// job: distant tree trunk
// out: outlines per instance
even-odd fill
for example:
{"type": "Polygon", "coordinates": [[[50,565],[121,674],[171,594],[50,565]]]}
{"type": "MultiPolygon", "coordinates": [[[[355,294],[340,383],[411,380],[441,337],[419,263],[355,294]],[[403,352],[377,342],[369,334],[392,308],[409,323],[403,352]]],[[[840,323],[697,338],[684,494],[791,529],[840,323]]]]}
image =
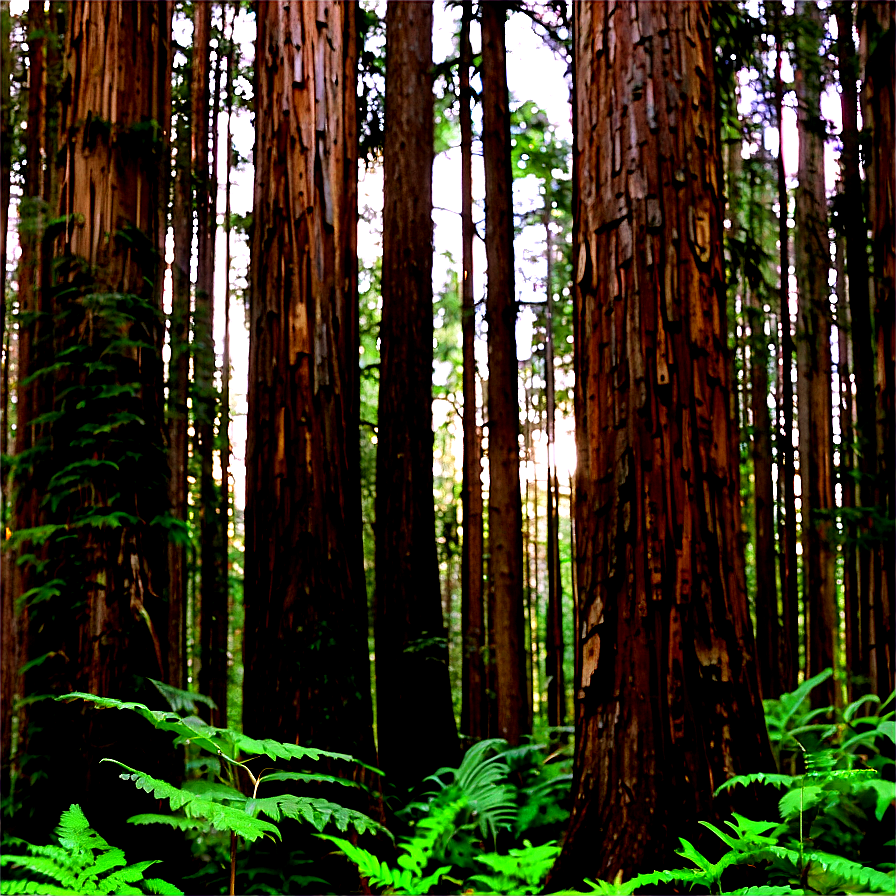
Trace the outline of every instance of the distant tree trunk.
{"type": "Polygon", "coordinates": [[[526,700],[526,666],[522,570],[521,511],[519,449],[518,369],[515,337],[516,307],[514,275],[512,189],[509,114],[504,36],[506,6],[502,1],[482,4],[483,149],[485,165],[486,217],[486,247],[488,271],[487,303],[489,382],[488,418],[489,440],[489,554],[495,604],[494,631],[496,678],[496,735],[516,744],[531,730],[530,709],[526,700]]]}
{"type": "MultiPolygon", "coordinates": [[[[768,405],[769,385],[769,336],[766,332],[766,318],[761,300],[747,282],[744,288],[744,301],[750,329],[750,408],[752,420],[752,455],[754,475],[753,503],[755,542],[755,601],[757,661],[763,698],[776,698],[781,694],[780,654],[774,519],[774,496],[772,474],[771,418],[768,405]]],[[[771,217],[754,222],[752,212],[755,202],[755,185],[751,183],[748,215],[746,225],[747,233],[757,233],[771,217]]],[[[762,196],[762,207],[766,207],[767,196],[762,196]]]]}
{"type": "MultiPolygon", "coordinates": [[[[190,365],[190,312],[192,241],[193,233],[191,135],[191,103],[184,101],[177,118],[176,157],[172,209],[173,259],[171,267],[172,289],[172,304],[169,322],[169,340],[170,344],[168,414],[169,498],[172,516],[186,527],[188,519],[188,408],[190,365]]],[[[183,689],[187,688],[187,639],[186,635],[187,571],[187,542],[183,537],[170,540],[168,548],[169,591],[168,639],[173,648],[168,655],[168,673],[170,684],[183,689]]],[[[186,69],[185,78],[189,78],[190,69],[186,69]]]]}
{"type": "Polygon", "coordinates": [[[551,224],[551,193],[546,185],[543,223],[545,228],[546,250],[545,377],[547,447],[547,504],[546,527],[548,577],[545,639],[548,725],[555,727],[565,724],[565,686],[563,668],[562,582],[559,546],[559,488],[556,463],[556,446],[553,311],[553,250],[551,224]]]}
{"type": "Polygon", "coordinates": [[[470,73],[472,58],[469,33],[472,16],[472,0],[463,0],[460,46],[460,114],[462,169],[462,245],[463,259],[462,300],[463,378],[463,430],[464,434],[462,502],[464,530],[462,564],[462,699],[461,732],[474,741],[483,740],[487,735],[484,596],[483,591],[483,505],[481,480],[482,462],[481,432],[477,421],[477,406],[475,344],[476,321],[473,282],[473,250],[474,228],[472,210],[472,129],[470,73]]]}
{"type": "MultiPolygon", "coordinates": [[[[217,122],[217,101],[212,114],[210,102],[210,47],[212,2],[201,2],[193,5],[194,29],[191,80],[191,153],[195,194],[198,250],[193,341],[195,380],[195,449],[200,465],[199,501],[200,581],[199,613],[200,655],[198,682],[199,691],[215,700],[218,709],[210,714],[213,724],[220,725],[226,721],[227,677],[226,627],[227,613],[226,590],[223,586],[220,544],[221,495],[214,478],[214,429],[217,401],[215,392],[214,295],[215,173],[210,161],[210,116],[217,122]]],[[[214,79],[219,82],[216,58],[214,79]]]]}
{"type": "Polygon", "coordinates": [[[773,766],[760,700],[745,585],[734,469],[738,455],[728,415],[730,388],[722,239],[722,183],[708,3],[607,4],[585,1],[574,5],[574,218],[577,475],[575,504],[578,575],[576,741],[572,817],[563,850],[547,886],[563,886],[587,876],[608,880],[670,861],[679,836],[700,836],[687,823],[721,814],[712,792],[731,775],[773,766]],[[675,71],[677,90],[666,90],[675,71]]]}
{"type": "MultiPolygon", "coordinates": [[[[781,662],[782,690],[791,691],[797,686],[800,663],[799,639],[800,635],[795,492],[795,474],[793,440],[793,387],[791,375],[794,351],[789,300],[789,268],[790,264],[788,214],[788,198],[783,153],[783,141],[779,141],[777,164],[780,268],[779,279],[779,295],[781,330],[780,344],[781,364],[780,380],[781,388],[780,412],[781,423],[777,443],[779,447],[780,494],[784,496],[779,515],[780,571],[782,606],[782,641],[781,662]]],[[[776,120],[780,134],[783,126],[783,90],[782,73],[783,40],[781,34],[781,7],[774,3],[772,7],[776,45],[775,90],[776,120]]]]}
{"type": "MultiPolygon", "coordinates": [[[[36,426],[31,422],[38,414],[37,391],[42,384],[28,380],[36,368],[34,347],[38,334],[38,317],[40,294],[40,234],[45,216],[40,212],[44,179],[42,154],[45,144],[46,39],[47,25],[43,2],[32,0],[28,8],[26,22],[28,45],[28,81],[27,110],[29,127],[26,132],[23,171],[23,195],[19,202],[19,238],[20,254],[17,282],[19,312],[22,323],[18,329],[17,347],[19,372],[17,385],[15,455],[19,456],[33,447],[36,426]]],[[[2,604],[0,666],[0,683],[2,687],[0,782],[3,792],[11,796],[11,775],[16,759],[12,754],[12,723],[16,700],[23,694],[19,669],[23,661],[23,637],[27,628],[27,621],[16,607],[16,599],[32,587],[35,564],[16,564],[8,543],[3,544],[3,573],[10,572],[11,579],[4,578],[0,594],[2,604]]],[[[29,529],[37,524],[41,496],[27,471],[17,475],[10,523],[13,530],[29,529]]],[[[9,131],[4,127],[3,139],[8,139],[9,131]]],[[[34,552],[40,555],[40,547],[34,546],[34,552]]]]}
{"type": "Polygon", "coordinates": [[[384,190],[381,355],[378,421],[376,515],[376,650],[378,746],[381,766],[390,780],[401,787],[412,787],[440,766],[453,765],[458,757],[458,742],[452,710],[444,624],[441,611],[435,539],[432,476],[432,170],[433,159],[432,2],[389,2],[386,15],[387,37],[386,134],[384,152],[384,190]],[[404,725],[410,717],[428,734],[427,750],[408,751],[404,725]]]}
{"type": "MultiPolygon", "coordinates": [[[[229,587],[230,563],[229,559],[231,498],[230,477],[230,388],[231,366],[230,311],[231,287],[231,231],[232,116],[233,104],[233,58],[235,50],[233,43],[234,21],[239,11],[238,0],[233,5],[225,4],[225,11],[230,8],[225,71],[225,98],[227,119],[225,175],[225,210],[224,215],[225,237],[224,290],[224,324],[222,366],[222,390],[220,406],[221,482],[221,507],[218,544],[221,568],[221,605],[226,611],[218,616],[215,643],[223,652],[222,672],[225,695],[228,682],[228,648],[231,625],[231,608],[229,587]]],[[[229,707],[226,698],[219,716],[223,724],[227,724],[229,707]]],[[[220,712],[223,704],[218,704],[220,712]]]]}
{"type": "Polygon", "coordinates": [[[867,674],[862,675],[863,659],[867,654],[863,649],[861,604],[869,602],[862,600],[859,582],[857,527],[849,511],[854,511],[856,506],[856,484],[852,474],[856,468],[856,458],[853,446],[855,437],[853,392],[850,380],[850,356],[852,352],[849,339],[850,321],[846,293],[845,237],[841,232],[836,241],[836,321],[838,336],[838,355],[837,370],[839,385],[840,434],[838,480],[841,490],[842,507],[848,512],[844,515],[842,552],[843,564],[843,610],[845,626],[844,656],[848,699],[853,700],[867,690],[867,674]]]}
{"type": "MultiPolygon", "coordinates": [[[[8,452],[9,420],[9,394],[10,334],[6,313],[7,309],[7,236],[11,178],[12,150],[10,74],[12,70],[12,56],[10,43],[11,23],[9,4],[8,0],[1,0],[0,5],[0,55],[4,74],[0,80],[0,337],[3,341],[2,376],[0,383],[0,400],[2,420],[0,427],[0,455],[6,456],[8,452]]],[[[6,520],[8,464],[4,464],[0,474],[0,504],[3,508],[3,519],[6,520]]],[[[3,581],[9,581],[4,574],[3,581]]]]}
{"type": "MultiPolygon", "coordinates": [[[[809,676],[834,666],[838,639],[838,616],[836,596],[836,554],[832,539],[834,502],[831,370],[831,317],[827,274],[830,258],[823,161],[824,130],[820,115],[820,73],[818,69],[818,47],[823,27],[820,10],[815,2],[798,2],[797,14],[808,29],[798,41],[796,79],[799,143],[799,183],[796,206],[795,265],[799,290],[798,333],[797,337],[800,473],[803,515],[802,537],[804,574],[803,580],[808,652],[807,668],[809,676]]],[[[842,699],[833,677],[812,693],[819,706],[830,705],[842,699]]]]}
{"type": "Polygon", "coordinates": [[[880,571],[874,589],[872,614],[873,634],[872,674],[878,694],[888,694],[894,687],[892,609],[894,583],[894,546],[893,529],[896,501],[894,494],[894,397],[896,390],[896,250],[894,226],[894,205],[896,201],[896,174],[894,170],[894,127],[896,123],[893,76],[896,9],[892,5],[864,2],[860,4],[859,20],[864,63],[863,105],[865,126],[870,133],[869,165],[866,170],[869,183],[869,219],[872,235],[872,244],[877,381],[877,472],[878,490],[877,511],[884,519],[887,534],[878,551],[875,565],[880,571]]]}
{"type": "Polygon", "coordinates": [[[356,40],[354,10],[345,4],[269,2],[259,5],[257,21],[255,194],[250,273],[251,309],[247,462],[244,675],[243,723],[246,733],[350,753],[368,762],[374,758],[367,635],[367,609],[361,543],[358,425],[357,213],[356,40]]]}
{"type": "MultiPolygon", "coordinates": [[[[841,177],[843,188],[838,197],[846,253],[845,272],[848,279],[848,303],[838,304],[838,314],[849,318],[855,383],[855,436],[858,443],[857,465],[860,476],[857,489],[851,476],[843,476],[844,506],[872,506],[877,503],[876,488],[877,440],[875,413],[874,358],[871,326],[866,215],[863,206],[864,190],[859,169],[858,98],[857,82],[858,65],[853,37],[852,2],[837,2],[835,8],[838,25],[838,47],[840,75],[842,128],[841,177]]],[[[847,650],[848,686],[857,693],[867,693],[870,686],[870,651],[869,610],[873,602],[873,552],[864,544],[846,549],[855,556],[858,567],[856,593],[849,587],[850,575],[846,578],[847,650]]],[[[847,526],[848,538],[855,539],[857,533],[855,524],[847,526]]],[[[838,252],[838,260],[842,262],[844,253],[838,252]]],[[[846,356],[840,351],[841,364],[846,356]]],[[[842,335],[845,329],[841,326],[837,328],[842,335]]],[[[867,524],[861,528],[867,534],[867,524]]],[[[848,408],[851,415],[851,399],[848,408]]]]}
{"type": "MultiPolygon", "coordinates": [[[[103,695],[141,699],[144,676],[166,677],[166,530],[162,524],[167,510],[167,474],[164,456],[160,311],[166,210],[172,7],[168,2],[133,4],[71,2],[64,7],[68,16],[62,64],[68,89],[59,124],[60,152],[48,146],[47,157],[55,162],[60,188],[54,246],[54,282],[50,283],[50,242],[43,242],[38,304],[49,313],[28,366],[35,374],[51,357],[57,362],[27,398],[30,419],[45,413],[44,430],[30,433],[37,455],[26,475],[36,494],[47,498],[30,519],[50,534],[38,548],[50,562],[31,582],[42,587],[45,599],[28,607],[28,659],[47,658],[25,674],[25,693],[63,693],[76,689],[103,695]],[[68,445],[63,455],[46,448],[50,445],[68,445]]],[[[42,701],[29,708],[25,750],[45,767],[67,769],[49,788],[35,783],[28,795],[37,827],[50,827],[70,802],[80,802],[96,827],[108,836],[125,818],[117,775],[96,763],[107,754],[158,774],[161,750],[154,737],[135,736],[125,721],[92,717],[79,709],[42,701]]],[[[48,176],[43,193],[51,197],[56,189],[48,176]]],[[[47,117],[55,99],[48,91],[47,117]]]]}

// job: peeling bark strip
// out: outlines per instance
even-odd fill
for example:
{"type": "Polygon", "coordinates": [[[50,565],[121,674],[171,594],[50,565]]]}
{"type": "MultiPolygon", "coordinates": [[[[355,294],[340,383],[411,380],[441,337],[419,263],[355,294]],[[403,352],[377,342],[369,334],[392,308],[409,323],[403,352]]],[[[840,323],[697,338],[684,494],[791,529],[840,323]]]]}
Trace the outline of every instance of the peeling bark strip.
{"type": "Polygon", "coordinates": [[[577,645],[582,657],[577,676],[574,805],[567,841],[549,886],[562,886],[586,875],[608,880],[668,861],[680,835],[699,837],[696,819],[714,817],[713,791],[732,774],[772,767],[759,696],[740,545],[735,445],[731,439],[721,224],[721,183],[708,3],[580,3],[574,4],[575,162],[574,235],[578,268],[575,280],[577,469],[576,532],[578,575],[577,645]]]}
{"type": "Polygon", "coordinates": [[[255,217],[251,248],[251,310],[246,525],[244,728],[249,734],[344,751],[369,761],[374,755],[367,641],[367,606],[361,554],[360,488],[358,478],[358,352],[356,240],[357,142],[355,115],[356,39],[353,7],[337,2],[299,3],[267,2],[258,5],[256,84],[255,217]]]}

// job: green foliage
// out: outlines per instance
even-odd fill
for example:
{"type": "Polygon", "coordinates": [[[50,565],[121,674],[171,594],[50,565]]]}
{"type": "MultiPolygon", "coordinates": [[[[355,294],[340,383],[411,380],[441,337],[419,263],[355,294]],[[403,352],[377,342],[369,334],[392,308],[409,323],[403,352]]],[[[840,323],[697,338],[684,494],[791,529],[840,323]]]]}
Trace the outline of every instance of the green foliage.
{"type": "MultiPolygon", "coordinates": [[[[86,701],[101,709],[115,709],[135,712],[157,729],[174,734],[174,745],[190,746],[206,754],[203,766],[213,777],[189,780],[179,787],[111,758],[103,759],[123,768],[121,778],[160,801],[167,801],[170,813],[145,813],[132,816],[128,821],[136,825],[159,824],[196,836],[209,836],[214,832],[240,837],[250,843],[266,838],[282,840],[279,824],[287,818],[310,826],[317,833],[330,826],[342,832],[391,834],[381,825],[360,812],[322,798],[283,793],[259,797],[258,792],[262,784],[321,784],[360,787],[356,782],[331,775],[302,771],[264,769],[261,773],[253,773],[249,763],[259,757],[281,760],[331,761],[351,763],[375,771],[346,754],[330,752],[267,739],[254,739],[232,729],[214,727],[196,716],[182,716],[172,711],[150,710],[145,704],[75,692],[56,699],[86,701]],[[239,785],[247,780],[251,786],[248,794],[239,785]]],[[[195,711],[197,702],[208,702],[196,695],[156,683],[171,705],[183,711],[195,711]]]]}
{"type": "Polygon", "coordinates": [[[133,894],[150,893],[162,896],[175,896],[183,893],[180,889],[160,879],[143,877],[144,872],[159,860],[144,861],[133,865],[127,865],[123,851],[110,845],[90,827],[80,807],[75,804],[63,812],[56,833],[60,846],[36,846],[12,839],[10,844],[26,848],[26,854],[0,854],[0,865],[11,865],[22,869],[29,877],[5,879],[0,884],[0,894],[97,894],[133,894]]]}
{"type": "Polygon", "coordinates": [[[522,893],[531,894],[540,892],[544,881],[560,853],[560,847],[555,840],[535,847],[526,839],[522,848],[511,848],[507,855],[492,853],[477,857],[477,861],[489,868],[490,872],[474,875],[468,879],[467,886],[472,884],[481,892],[522,893]]]}

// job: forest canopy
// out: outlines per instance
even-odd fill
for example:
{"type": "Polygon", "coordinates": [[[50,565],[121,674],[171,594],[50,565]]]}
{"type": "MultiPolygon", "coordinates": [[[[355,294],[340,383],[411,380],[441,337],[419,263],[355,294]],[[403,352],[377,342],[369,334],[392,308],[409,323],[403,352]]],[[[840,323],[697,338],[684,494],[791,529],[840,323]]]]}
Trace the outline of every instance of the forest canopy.
{"type": "Polygon", "coordinates": [[[577,2],[513,0],[257,0],[1,0],[2,352],[0,356],[0,731],[1,893],[893,893],[896,719],[893,658],[896,113],[896,4],[879,0],[577,2]]]}

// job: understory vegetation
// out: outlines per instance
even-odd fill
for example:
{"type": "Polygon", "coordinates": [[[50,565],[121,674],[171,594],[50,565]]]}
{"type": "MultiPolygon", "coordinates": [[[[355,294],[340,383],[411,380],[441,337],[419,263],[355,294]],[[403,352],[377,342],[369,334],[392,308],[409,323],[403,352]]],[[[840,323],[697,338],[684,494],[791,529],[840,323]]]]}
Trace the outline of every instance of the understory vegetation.
{"type": "Polygon", "coordinates": [[[80,807],[74,804],[60,819],[56,845],[33,845],[14,838],[3,839],[1,894],[288,893],[380,892],[385,893],[625,894],[659,892],[779,894],[892,893],[894,889],[894,745],[896,741],[894,698],[868,695],[843,708],[811,708],[810,692],[832,674],[828,669],[779,699],[765,701],[766,720],[780,772],[732,776],[717,792],[746,788],[775,788],[780,795],[777,818],[751,819],[735,812],[722,828],[706,820],[700,822],[711,834],[701,846],[680,839],[681,868],[654,870],[613,882],[585,879],[576,890],[550,890],[548,876],[559,853],[568,815],[573,762],[568,729],[552,731],[549,742],[510,747],[503,739],[487,739],[470,748],[458,768],[442,768],[403,797],[393,792],[377,770],[346,755],[248,737],[232,729],[213,727],[199,717],[197,696],[157,683],[170,708],[153,711],[143,704],[74,693],[61,699],[85,701],[100,710],[136,713],[155,728],[173,734],[172,746],[186,757],[180,784],[164,781],[119,763],[122,779],[151,794],[165,811],[131,816],[130,825],[164,825],[182,833],[192,858],[181,868],[164,856],[127,865],[125,854],[91,829],[80,807]],[[363,796],[366,813],[315,794],[348,787],[363,796]],[[362,775],[329,775],[315,770],[330,763],[353,765],[362,775]],[[176,883],[143,875],[158,861],[176,883]]]}

